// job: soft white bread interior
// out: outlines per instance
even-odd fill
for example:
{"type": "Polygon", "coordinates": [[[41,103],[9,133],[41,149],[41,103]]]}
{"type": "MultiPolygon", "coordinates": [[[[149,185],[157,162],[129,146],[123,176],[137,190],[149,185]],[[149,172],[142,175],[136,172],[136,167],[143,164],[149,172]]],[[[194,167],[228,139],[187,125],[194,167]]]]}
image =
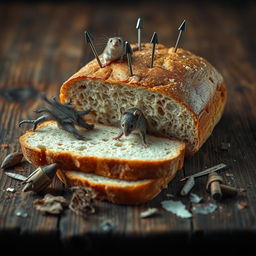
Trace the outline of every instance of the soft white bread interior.
{"type": "Polygon", "coordinates": [[[96,194],[96,198],[103,200],[107,200],[113,203],[124,204],[136,204],[143,203],[150,200],[156,196],[161,192],[163,188],[166,188],[170,180],[172,180],[173,176],[164,178],[154,179],[149,179],[134,181],[128,181],[116,179],[109,178],[89,173],[85,173],[74,171],[58,170],[57,175],[60,180],[65,184],[70,187],[75,186],[83,186],[90,187],[96,194]]]}
{"type": "Polygon", "coordinates": [[[128,180],[149,179],[153,179],[174,176],[177,170],[181,169],[183,165],[185,148],[185,143],[175,140],[147,135],[148,147],[144,147],[141,143],[141,139],[136,133],[123,138],[119,141],[112,139],[119,134],[119,128],[96,124],[94,129],[89,131],[80,129],[80,133],[85,136],[85,140],[78,140],[71,134],[57,127],[57,123],[53,121],[42,123],[34,132],[30,130],[20,137],[21,148],[25,158],[30,162],[36,165],[44,165],[58,162],[60,169],[71,170],[77,170],[82,172],[91,173],[113,178],[128,180]]]}
{"type": "Polygon", "coordinates": [[[182,141],[186,142],[186,151],[187,155],[191,155],[198,151],[201,146],[210,135],[214,127],[221,117],[223,112],[226,100],[226,86],[220,73],[208,62],[204,59],[191,53],[191,52],[181,49],[174,53],[172,48],[167,48],[159,44],[156,49],[154,64],[153,68],[149,67],[152,49],[152,44],[144,44],[141,51],[136,50],[134,45],[132,64],[134,76],[130,77],[128,68],[127,61],[122,62],[116,61],[103,68],[99,67],[98,63],[94,60],[87,64],[82,68],[62,85],[60,93],[60,99],[63,104],[71,98],[76,109],[83,110],[91,108],[95,111],[95,121],[106,124],[117,125],[120,119],[119,110],[122,107],[126,108],[136,107],[141,109],[148,120],[151,132],[169,137],[174,137],[182,141]]]}

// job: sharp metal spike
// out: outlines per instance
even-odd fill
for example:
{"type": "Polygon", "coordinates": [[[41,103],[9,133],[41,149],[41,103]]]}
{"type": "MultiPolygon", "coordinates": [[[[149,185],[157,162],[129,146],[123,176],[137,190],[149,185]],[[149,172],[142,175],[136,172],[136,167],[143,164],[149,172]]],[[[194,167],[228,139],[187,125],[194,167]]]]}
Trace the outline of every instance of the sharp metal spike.
{"type": "Polygon", "coordinates": [[[159,43],[158,38],[158,36],[156,32],[154,32],[152,37],[150,43],[154,44],[158,44],[159,43]]]}
{"type": "Polygon", "coordinates": [[[143,27],[143,20],[139,17],[137,21],[136,28],[137,29],[142,29],[143,27]]]}
{"type": "Polygon", "coordinates": [[[85,40],[88,44],[89,42],[89,44],[96,59],[98,63],[101,68],[103,67],[101,62],[99,58],[95,47],[93,43],[93,38],[91,34],[87,31],[85,31],[85,40]]]}
{"type": "Polygon", "coordinates": [[[157,34],[158,33],[154,32],[150,42],[151,43],[153,44],[152,49],[152,54],[151,59],[150,68],[153,68],[154,60],[155,52],[155,48],[156,44],[157,44],[159,43],[157,34]]]}
{"type": "Polygon", "coordinates": [[[138,35],[138,49],[141,50],[141,31],[143,28],[143,20],[140,18],[138,18],[136,26],[137,31],[138,35]]]}
{"type": "Polygon", "coordinates": [[[132,63],[131,54],[132,56],[132,50],[130,45],[129,42],[126,41],[125,44],[125,53],[127,56],[128,64],[130,75],[131,76],[133,76],[132,63]]]}
{"type": "Polygon", "coordinates": [[[179,27],[178,30],[185,31],[186,27],[186,20],[183,20],[183,21],[179,27]]]}
{"type": "Polygon", "coordinates": [[[186,20],[182,20],[184,21],[182,22],[178,29],[179,31],[178,38],[177,38],[175,46],[173,52],[176,52],[177,50],[178,45],[182,34],[182,32],[184,32],[186,28],[186,20]]]}
{"type": "Polygon", "coordinates": [[[55,176],[58,166],[58,164],[56,163],[54,163],[43,167],[42,168],[46,175],[51,179],[53,179],[54,175],[55,176]]]}
{"type": "Polygon", "coordinates": [[[6,175],[11,178],[21,181],[23,181],[27,179],[28,178],[20,174],[9,172],[5,172],[6,175]]]}

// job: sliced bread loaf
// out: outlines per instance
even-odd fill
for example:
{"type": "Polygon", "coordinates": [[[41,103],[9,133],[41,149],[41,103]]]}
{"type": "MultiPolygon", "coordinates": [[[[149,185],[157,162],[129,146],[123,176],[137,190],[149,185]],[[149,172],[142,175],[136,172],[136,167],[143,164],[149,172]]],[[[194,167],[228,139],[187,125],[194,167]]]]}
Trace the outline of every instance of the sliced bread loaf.
{"type": "Polygon", "coordinates": [[[186,154],[191,155],[198,151],[201,146],[211,134],[214,127],[220,119],[222,115],[226,101],[227,95],[226,85],[221,74],[206,60],[188,51],[181,49],[174,53],[173,48],[168,48],[160,44],[157,45],[155,54],[154,67],[150,68],[150,58],[152,50],[152,44],[144,44],[141,50],[136,49],[136,45],[132,45],[133,49],[132,64],[134,76],[130,76],[126,59],[123,62],[115,61],[101,69],[95,59],[83,67],[63,84],[60,91],[60,99],[63,104],[71,98],[75,107],[80,110],[85,110],[91,107],[95,112],[95,121],[106,124],[113,125],[118,124],[120,118],[119,114],[119,110],[122,106],[126,109],[136,107],[142,110],[148,120],[150,129],[157,134],[169,137],[174,137],[182,141],[186,142],[186,154]]]}
{"type": "Polygon", "coordinates": [[[36,165],[44,165],[54,163],[59,163],[60,169],[71,170],[76,170],[87,173],[92,173],[112,178],[128,180],[153,179],[174,176],[177,170],[182,168],[184,159],[185,143],[173,140],[147,135],[148,148],[143,146],[140,139],[136,134],[132,134],[119,141],[112,139],[117,136],[119,132],[119,128],[96,124],[94,129],[89,131],[79,131],[87,137],[83,140],[77,140],[72,134],[60,129],[54,121],[50,121],[42,124],[34,132],[30,130],[20,137],[20,143],[25,158],[30,162],[36,165]]]}
{"type": "Polygon", "coordinates": [[[123,204],[137,204],[145,202],[153,198],[160,193],[163,188],[167,187],[168,183],[172,179],[174,175],[169,177],[156,179],[149,179],[134,181],[128,181],[116,179],[109,178],[89,173],[85,173],[74,171],[70,171],[58,170],[57,175],[62,182],[68,186],[84,186],[91,187],[96,193],[96,198],[103,200],[107,200],[114,203],[123,204]]]}

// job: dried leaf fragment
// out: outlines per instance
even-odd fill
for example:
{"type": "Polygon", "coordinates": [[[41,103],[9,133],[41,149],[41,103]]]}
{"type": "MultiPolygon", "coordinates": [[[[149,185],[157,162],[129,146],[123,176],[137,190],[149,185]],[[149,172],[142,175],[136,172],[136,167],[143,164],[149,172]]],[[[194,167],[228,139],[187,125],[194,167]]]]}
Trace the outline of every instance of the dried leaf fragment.
{"type": "Polygon", "coordinates": [[[91,214],[95,212],[95,209],[93,205],[94,197],[95,199],[96,195],[95,193],[91,188],[83,187],[75,186],[77,187],[71,187],[71,191],[73,192],[72,197],[70,202],[69,207],[73,212],[80,216],[85,217],[89,214],[91,214]]]}
{"type": "Polygon", "coordinates": [[[238,201],[237,206],[239,210],[243,210],[244,209],[249,207],[247,206],[249,206],[247,202],[243,201],[240,202],[239,203],[238,201]]]}
{"type": "Polygon", "coordinates": [[[203,199],[203,198],[194,193],[190,193],[189,198],[192,203],[200,203],[203,199]]]}
{"type": "Polygon", "coordinates": [[[213,212],[217,209],[217,205],[212,203],[202,203],[198,204],[195,204],[192,209],[193,209],[194,212],[198,214],[202,214],[206,215],[213,212]]]}
{"type": "Polygon", "coordinates": [[[7,144],[1,144],[1,149],[4,150],[8,148],[10,146],[7,144]]]}
{"type": "Polygon", "coordinates": [[[35,206],[36,210],[46,213],[57,215],[62,213],[65,207],[66,208],[68,205],[68,201],[62,196],[54,196],[50,194],[46,194],[43,199],[38,199],[33,202],[33,203],[35,206]]]}
{"type": "Polygon", "coordinates": [[[6,169],[4,168],[8,168],[14,166],[18,164],[22,161],[23,157],[23,156],[22,152],[13,152],[15,153],[11,153],[6,156],[3,161],[1,165],[1,168],[6,169]]]}
{"type": "Polygon", "coordinates": [[[166,200],[161,202],[162,206],[164,209],[173,213],[180,217],[184,218],[188,218],[192,217],[192,214],[186,209],[184,204],[180,201],[166,200]]]}

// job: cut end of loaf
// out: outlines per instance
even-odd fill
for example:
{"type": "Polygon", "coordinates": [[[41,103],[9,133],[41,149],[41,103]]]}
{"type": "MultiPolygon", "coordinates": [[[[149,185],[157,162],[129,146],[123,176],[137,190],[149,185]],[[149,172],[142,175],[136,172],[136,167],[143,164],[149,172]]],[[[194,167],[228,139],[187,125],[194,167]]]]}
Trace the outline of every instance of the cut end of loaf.
{"type": "Polygon", "coordinates": [[[193,152],[198,145],[196,125],[193,115],[183,106],[173,99],[162,94],[141,88],[130,86],[123,84],[112,84],[94,80],[87,79],[80,81],[74,82],[67,90],[66,94],[71,98],[75,106],[80,110],[91,108],[95,111],[95,121],[100,123],[117,126],[119,124],[120,116],[120,108],[123,107],[127,109],[132,107],[136,107],[142,110],[148,121],[151,133],[169,137],[174,137],[188,144],[186,150],[193,152]]]}

